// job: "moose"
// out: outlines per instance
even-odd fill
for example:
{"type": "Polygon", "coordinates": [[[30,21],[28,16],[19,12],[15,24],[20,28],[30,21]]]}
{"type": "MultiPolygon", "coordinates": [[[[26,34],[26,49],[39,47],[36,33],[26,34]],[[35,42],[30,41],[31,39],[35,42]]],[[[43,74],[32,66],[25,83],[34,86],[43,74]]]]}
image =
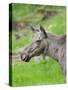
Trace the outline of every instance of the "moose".
{"type": "Polygon", "coordinates": [[[53,33],[46,32],[46,30],[41,26],[38,28],[31,26],[31,30],[33,31],[32,43],[26,47],[24,49],[21,54],[21,60],[26,61],[24,62],[29,62],[32,57],[36,56],[40,56],[42,54],[44,56],[49,56],[53,58],[55,59],[53,60],[56,60],[60,65],[62,72],[63,73],[65,78],[64,82],[66,82],[66,34],[64,35],[59,36],[57,35],[51,34],[53,33]]]}

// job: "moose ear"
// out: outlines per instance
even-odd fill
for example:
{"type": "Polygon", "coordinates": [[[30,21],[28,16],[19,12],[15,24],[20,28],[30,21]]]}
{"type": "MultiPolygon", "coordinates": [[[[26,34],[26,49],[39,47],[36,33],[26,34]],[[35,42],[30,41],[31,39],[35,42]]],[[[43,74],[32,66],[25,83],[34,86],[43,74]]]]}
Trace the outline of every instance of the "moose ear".
{"type": "Polygon", "coordinates": [[[41,33],[42,31],[45,36],[45,38],[47,38],[47,34],[45,30],[41,25],[40,27],[41,33]]]}
{"type": "Polygon", "coordinates": [[[34,32],[35,32],[35,28],[31,25],[30,26],[31,30],[34,32]]]}

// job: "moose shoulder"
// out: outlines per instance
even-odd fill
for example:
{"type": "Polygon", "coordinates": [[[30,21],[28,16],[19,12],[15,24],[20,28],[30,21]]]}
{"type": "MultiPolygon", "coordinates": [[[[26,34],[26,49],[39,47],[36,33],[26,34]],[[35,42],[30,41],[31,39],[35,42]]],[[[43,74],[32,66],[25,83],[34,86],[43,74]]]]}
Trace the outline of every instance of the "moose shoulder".
{"type": "Polygon", "coordinates": [[[53,58],[57,61],[58,61],[59,65],[60,63],[61,69],[62,71],[65,76],[66,76],[66,35],[60,36],[52,35],[54,34],[46,32],[42,26],[39,27],[41,28],[36,28],[31,26],[31,30],[33,31],[33,37],[32,44],[31,44],[27,47],[25,48],[21,54],[21,59],[24,61],[28,62],[32,57],[41,55],[42,54],[46,56],[49,56],[53,58]]]}

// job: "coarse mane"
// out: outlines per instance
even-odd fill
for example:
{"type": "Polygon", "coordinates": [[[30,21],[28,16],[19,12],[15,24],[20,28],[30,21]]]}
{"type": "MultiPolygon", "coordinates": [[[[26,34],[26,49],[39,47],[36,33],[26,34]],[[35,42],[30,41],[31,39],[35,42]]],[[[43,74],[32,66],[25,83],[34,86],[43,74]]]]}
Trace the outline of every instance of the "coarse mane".
{"type": "Polygon", "coordinates": [[[66,42],[66,34],[64,35],[60,35],[62,36],[57,35],[47,32],[47,35],[48,39],[51,39],[49,40],[54,41],[60,44],[62,44],[66,42]]]}

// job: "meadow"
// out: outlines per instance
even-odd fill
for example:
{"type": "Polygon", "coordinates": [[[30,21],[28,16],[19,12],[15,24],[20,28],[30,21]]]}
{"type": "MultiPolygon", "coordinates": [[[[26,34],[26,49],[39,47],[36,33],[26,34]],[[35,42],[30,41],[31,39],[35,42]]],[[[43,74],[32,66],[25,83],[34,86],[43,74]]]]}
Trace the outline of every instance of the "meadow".
{"type": "MultiPolygon", "coordinates": [[[[64,83],[64,76],[60,68],[60,65],[52,58],[50,57],[49,56],[47,61],[45,57],[45,61],[42,56],[41,56],[39,60],[39,62],[35,62],[38,60],[35,61],[34,59],[36,58],[32,58],[29,63],[25,62],[24,62],[20,60],[20,62],[12,63],[14,64],[10,65],[12,69],[11,74],[12,74],[10,78],[12,79],[12,83],[10,79],[9,83],[10,82],[12,86],[26,86],[31,85],[29,86],[34,85],[43,85],[56,84],[60,84],[64,83]]],[[[18,4],[13,4],[12,9],[12,20],[18,22],[27,23],[26,26],[30,23],[33,25],[42,25],[45,29],[46,31],[51,32],[57,35],[64,35],[62,34],[66,33],[66,14],[65,12],[66,8],[62,6],[61,7],[59,6],[51,6],[35,5],[18,4]],[[48,11],[57,11],[58,13],[54,15],[50,16],[46,19],[46,17],[44,20],[42,19],[45,12],[47,12],[48,11]]],[[[16,50],[20,49],[18,48],[24,47],[26,45],[31,43],[32,41],[32,33],[29,27],[26,27],[18,30],[12,30],[12,52],[16,52],[16,50]],[[18,35],[22,35],[19,39],[16,39],[16,34],[18,35]],[[23,35],[24,34],[22,33],[26,34],[27,35],[23,35]]],[[[11,52],[11,47],[10,50],[11,52]]]]}

